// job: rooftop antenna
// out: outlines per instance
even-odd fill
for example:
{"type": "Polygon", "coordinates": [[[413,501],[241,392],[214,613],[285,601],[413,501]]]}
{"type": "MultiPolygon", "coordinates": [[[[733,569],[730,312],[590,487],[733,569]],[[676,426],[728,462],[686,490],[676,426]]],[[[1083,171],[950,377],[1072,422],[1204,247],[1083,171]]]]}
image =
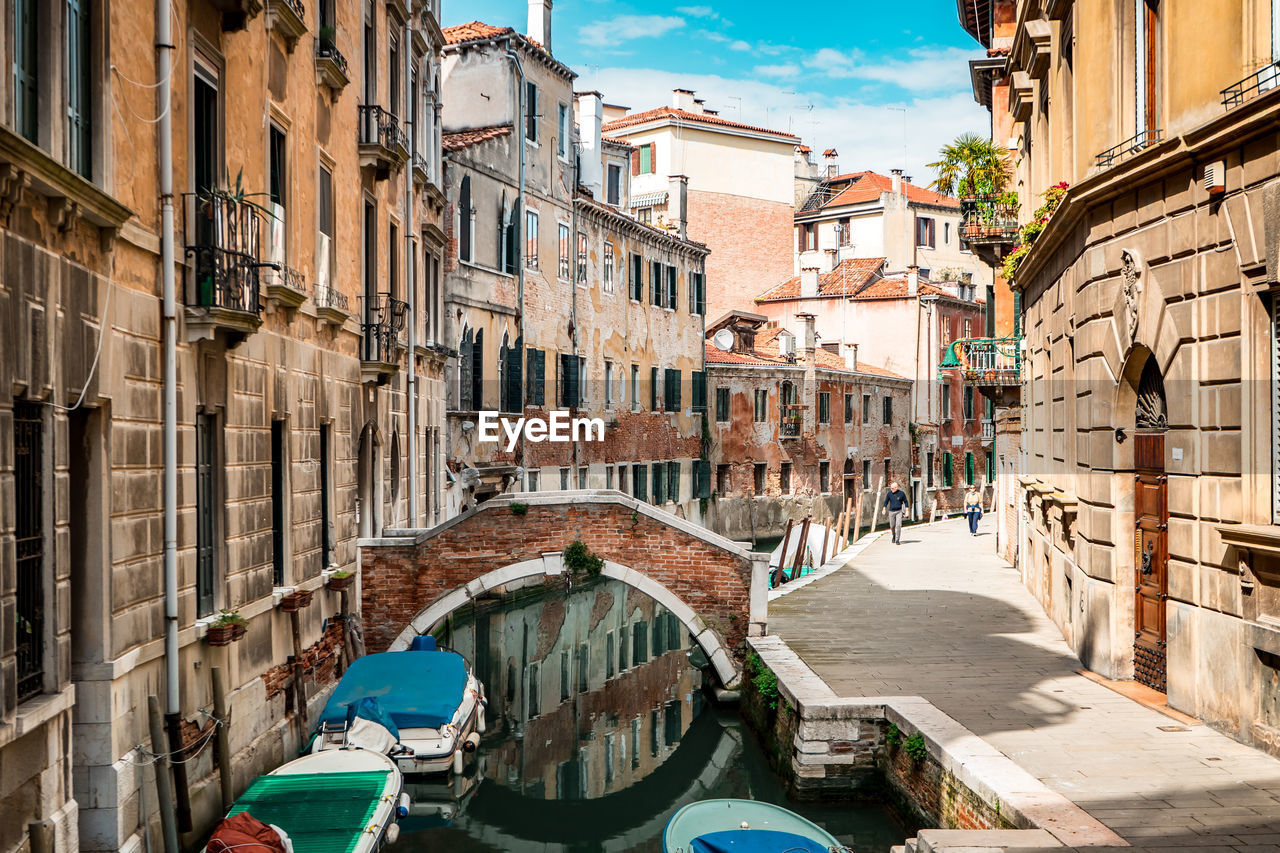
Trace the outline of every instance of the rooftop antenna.
{"type": "Polygon", "coordinates": [[[728,96],[725,100],[733,101],[737,101],[737,107],[739,119],[740,121],[742,118],[742,98],[737,96],[728,96]]]}

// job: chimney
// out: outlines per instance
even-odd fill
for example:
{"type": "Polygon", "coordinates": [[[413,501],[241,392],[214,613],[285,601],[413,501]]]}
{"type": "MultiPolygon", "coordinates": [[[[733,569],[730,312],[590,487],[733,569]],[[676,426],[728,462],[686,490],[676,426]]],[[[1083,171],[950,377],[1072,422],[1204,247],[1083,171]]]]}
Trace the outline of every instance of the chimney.
{"type": "Polygon", "coordinates": [[[700,114],[706,112],[705,103],[705,99],[699,98],[694,98],[692,111],[700,114]]]}
{"type": "Polygon", "coordinates": [[[858,369],[858,343],[845,343],[845,363],[848,370],[856,372],[858,369]]]}
{"type": "Polygon", "coordinates": [[[667,212],[667,218],[670,225],[675,227],[679,239],[687,239],[687,222],[686,218],[687,204],[688,180],[687,176],[681,175],[672,175],[669,179],[669,192],[667,212]]]}
{"type": "Polygon", "coordinates": [[[839,173],[838,160],[838,152],[833,148],[829,148],[824,153],[824,159],[826,166],[827,178],[835,178],[839,173]]]}
{"type": "Polygon", "coordinates": [[[673,108],[690,112],[700,112],[695,98],[695,94],[693,90],[681,89],[674,89],[672,104],[673,108]]]}
{"type": "Polygon", "coordinates": [[[903,176],[903,169],[891,169],[892,183],[892,192],[895,194],[901,194],[902,190],[903,176]]]}
{"type": "Polygon", "coordinates": [[[800,294],[801,298],[810,298],[819,296],[819,268],[806,268],[801,270],[800,281],[800,294]]]}
{"type": "Polygon", "coordinates": [[[806,361],[812,362],[816,345],[815,320],[815,315],[808,313],[799,313],[795,316],[800,322],[800,333],[798,343],[798,349],[806,361]]]}
{"type": "Polygon", "coordinates": [[[907,296],[914,297],[918,295],[919,281],[919,266],[912,265],[907,268],[907,296]]]}
{"type": "Polygon", "coordinates": [[[588,189],[596,200],[603,200],[603,165],[601,145],[601,131],[603,116],[603,106],[602,95],[596,91],[575,93],[576,116],[580,129],[580,142],[581,152],[579,182],[588,189]]]}
{"type": "Polygon", "coordinates": [[[551,27],[552,0],[528,0],[528,20],[526,34],[528,38],[540,44],[549,55],[552,51],[551,27]]]}

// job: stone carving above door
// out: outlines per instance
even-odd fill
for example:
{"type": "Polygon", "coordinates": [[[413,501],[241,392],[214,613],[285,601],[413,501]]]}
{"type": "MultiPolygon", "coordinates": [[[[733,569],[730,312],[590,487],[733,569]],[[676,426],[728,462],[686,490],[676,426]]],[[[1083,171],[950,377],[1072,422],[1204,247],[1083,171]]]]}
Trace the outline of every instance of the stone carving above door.
{"type": "Polygon", "coordinates": [[[1125,323],[1131,341],[1136,339],[1140,316],[1139,305],[1143,288],[1143,276],[1145,268],[1140,258],[1132,250],[1124,249],[1122,253],[1122,274],[1123,278],[1122,293],[1124,305],[1125,323]]]}

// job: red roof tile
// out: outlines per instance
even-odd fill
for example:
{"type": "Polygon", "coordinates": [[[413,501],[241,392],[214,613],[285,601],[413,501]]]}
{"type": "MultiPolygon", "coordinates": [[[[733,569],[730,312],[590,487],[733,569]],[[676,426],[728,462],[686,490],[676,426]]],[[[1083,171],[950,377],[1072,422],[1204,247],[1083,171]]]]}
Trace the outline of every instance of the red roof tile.
{"type": "MultiPolygon", "coordinates": [[[[886,261],[884,257],[877,258],[858,258],[846,259],[828,272],[819,275],[819,296],[828,297],[854,293],[879,275],[886,261]]],[[[800,297],[800,276],[795,276],[765,292],[755,301],[770,301],[796,299],[800,297]]]]}
{"type": "MultiPolygon", "coordinates": [[[[907,298],[907,282],[905,278],[894,279],[880,279],[852,296],[855,300],[907,298]]],[[[921,281],[918,285],[919,294],[923,296],[952,296],[948,292],[928,282],[921,281]]]]}
{"type": "Polygon", "coordinates": [[[513,28],[492,26],[479,21],[474,21],[464,24],[443,28],[445,43],[451,45],[490,39],[499,36],[509,34],[514,32],[513,28]]]}
{"type": "MultiPolygon", "coordinates": [[[[756,333],[754,350],[748,353],[737,351],[723,351],[708,341],[705,348],[705,361],[710,364],[776,366],[803,366],[803,362],[793,362],[779,355],[777,336],[782,330],[777,327],[766,327],[756,333]]],[[[843,357],[819,347],[814,350],[815,366],[825,370],[849,372],[843,357]]],[[[882,368],[859,361],[856,372],[898,379],[906,378],[882,368]]]]}
{"type": "Polygon", "coordinates": [[[799,138],[789,133],[768,129],[727,120],[711,114],[691,112],[671,107],[661,107],[641,112],[627,115],[603,125],[603,133],[615,133],[624,129],[652,121],[663,119],[677,119],[688,122],[728,127],[773,135],[787,141],[798,142],[799,138]]]}
{"type": "Polygon", "coordinates": [[[479,128],[442,134],[442,147],[445,152],[459,150],[511,134],[511,125],[500,125],[491,127],[479,128]]]}
{"type": "MultiPolygon", "coordinates": [[[[839,185],[851,182],[833,197],[822,205],[823,208],[862,203],[878,200],[882,193],[892,192],[892,178],[878,173],[866,171],[836,176],[826,182],[826,186],[839,185]]],[[[909,202],[959,209],[959,200],[916,185],[903,182],[909,202]]]]}

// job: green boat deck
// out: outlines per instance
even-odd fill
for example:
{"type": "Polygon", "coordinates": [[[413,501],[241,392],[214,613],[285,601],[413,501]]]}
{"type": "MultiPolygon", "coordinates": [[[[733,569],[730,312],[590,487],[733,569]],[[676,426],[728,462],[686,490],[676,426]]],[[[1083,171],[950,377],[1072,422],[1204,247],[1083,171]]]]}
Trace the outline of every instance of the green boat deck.
{"type": "Polygon", "coordinates": [[[237,801],[228,816],[248,812],[259,821],[285,829],[292,841],[295,853],[352,853],[370,822],[387,782],[387,773],[383,771],[282,775],[266,775],[258,778],[237,801]]]}

